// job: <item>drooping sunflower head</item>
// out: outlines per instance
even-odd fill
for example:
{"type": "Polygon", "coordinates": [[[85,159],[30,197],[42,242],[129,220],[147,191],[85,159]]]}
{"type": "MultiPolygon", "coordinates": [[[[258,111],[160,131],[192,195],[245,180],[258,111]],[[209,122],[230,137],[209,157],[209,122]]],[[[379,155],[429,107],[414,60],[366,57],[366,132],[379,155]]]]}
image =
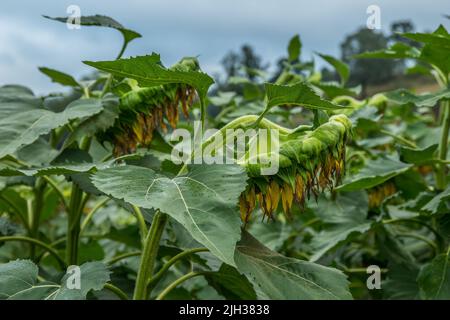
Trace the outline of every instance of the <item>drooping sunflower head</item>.
{"type": "Polygon", "coordinates": [[[280,138],[279,161],[279,170],[276,174],[263,176],[258,169],[258,165],[250,164],[246,166],[250,181],[245,191],[241,194],[239,203],[242,220],[248,222],[254,209],[259,206],[265,217],[272,218],[273,213],[280,207],[285,214],[289,214],[294,201],[303,207],[306,199],[313,195],[316,199],[320,192],[324,192],[326,189],[331,190],[339,183],[345,171],[345,146],[350,135],[352,125],[349,119],[344,115],[335,115],[330,118],[328,122],[311,131],[290,134],[280,138]]]}
{"type": "MultiPolygon", "coordinates": [[[[179,120],[179,107],[185,118],[189,118],[189,109],[192,105],[197,94],[194,88],[186,84],[169,84],[151,87],[139,87],[135,82],[129,81],[130,89],[120,97],[121,112],[113,127],[104,134],[100,139],[110,141],[113,145],[113,152],[115,156],[134,153],[138,147],[148,147],[152,140],[155,129],[162,129],[165,133],[170,125],[172,129],[176,128],[179,120]]],[[[197,58],[183,58],[183,59],[168,69],[174,71],[196,71],[200,69],[197,58]]]]}

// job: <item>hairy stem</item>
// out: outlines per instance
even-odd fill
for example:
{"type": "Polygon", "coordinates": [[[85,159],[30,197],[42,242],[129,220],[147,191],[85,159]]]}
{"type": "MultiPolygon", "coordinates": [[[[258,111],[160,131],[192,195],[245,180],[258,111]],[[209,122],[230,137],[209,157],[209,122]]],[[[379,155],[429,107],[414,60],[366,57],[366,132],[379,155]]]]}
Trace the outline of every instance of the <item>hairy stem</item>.
{"type": "MultiPolygon", "coordinates": [[[[439,145],[439,149],[438,158],[443,161],[445,161],[447,156],[448,148],[448,140],[450,125],[450,106],[449,101],[441,101],[441,114],[443,111],[443,118],[441,136],[439,145]]],[[[438,164],[438,168],[436,176],[436,186],[438,190],[442,190],[446,188],[447,182],[447,176],[446,172],[447,168],[447,165],[443,163],[438,164]]]]}
{"type": "Polygon", "coordinates": [[[66,248],[66,261],[67,265],[77,265],[78,257],[78,253],[79,237],[81,229],[80,227],[81,215],[81,205],[83,194],[82,190],[73,182],[70,201],[68,214],[67,233],[66,237],[67,241],[66,248]]]}
{"type": "MultiPolygon", "coordinates": [[[[35,239],[38,239],[40,217],[44,201],[43,196],[44,198],[44,192],[46,185],[46,181],[38,177],[36,181],[36,186],[34,192],[35,193],[34,206],[32,207],[32,211],[30,223],[30,236],[35,239]]],[[[31,253],[30,255],[32,260],[35,260],[36,254],[36,247],[34,243],[31,243],[31,253]]]]}
{"type": "Polygon", "coordinates": [[[147,283],[152,274],[159,247],[159,243],[164,230],[165,225],[167,220],[167,215],[157,211],[154,216],[150,229],[145,240],[138,272],[134,291],[133,300],[145,300],[147,297],[147,283]]]}

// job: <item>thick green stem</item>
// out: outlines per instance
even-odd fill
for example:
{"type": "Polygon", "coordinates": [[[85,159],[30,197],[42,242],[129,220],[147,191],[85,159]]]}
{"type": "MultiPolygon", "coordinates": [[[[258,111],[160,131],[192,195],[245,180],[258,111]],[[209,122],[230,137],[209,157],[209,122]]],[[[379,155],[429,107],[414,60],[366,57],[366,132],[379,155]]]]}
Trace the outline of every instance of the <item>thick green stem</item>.
{"type": "Polygon", "coordinates": [[[78,259],[78,253],[79,237],[81,229],[80,227],[81,217],[81,212],[82,210],[81,205],[83,193],[79,187],[73,182],[70,201],[69,208],[67,229],[66,260],[67,265],[77,265],[78,259]]]}
{"type": "Polygon", "coordinates": [[[142,241],[142,245],[144,245],[145,238],[148,232],[144,217],[139,207],[133,205],[133,210],[135,213],[135,214],[138,224],[142,241]]]}
{"type": "Polygon", "coordinates": [[[154,216],[150,229],[145,240],[135,286],[133,300],[145,300],[147,297],[147,284],[152,274],[159,247],[159,243],[164,230],[165,225],[167,220],[167,215],[157,211],[154,216]]]}
{"type": "MultiPolygon", "coordinates": [[[[87,193],[83,199],[83,191],[74,183],[72,183],[71,197],[69,206],[68,215],[66,251],[66,261],[68,265],[77,265],[78,261],[78,254],[79,240],[81,229],[81,216],[85,205],[89,196],[87,193]]],[[[80,144],[80,149],[85,151],[89,151],[92,139],[91,137],[84,137],[80,144]]]]}
{"type": "MultiPolygon", "coordinates": [[[[449,101],[442,101],[441,104],[441,113],[443,113],[443,118],[441,136],[439,146],[439,151],[438,158],[443,161],[445,161],[447,156],[448,148],[448,140],[450,125],[450,106],[449,101]]],[[[447,168],[447,165],[443,163],[438,164],[438,168],[436,176],[436,186],[438,190],[442,190],[446,188],[447,182],[447,176],[446,172],[447,168]]]]}
{"type": "MultiPolygon", "coordinates": [[[[201,145],[198,150],[196,149],[192,154],[192,158],[195,155],[202,154],[202,150],[206,147],[213,143],[217,143],[216,141],[218,140],[222,142],[222,147],[225,142],[226,144],[226,139],[215,139],[219,136],[226,137],[226,131],[229,129],[234,129],[245,128],[250,125],[254,126],[256,122],[260,128],[271,129],[278,130],[280,134],[287,135],[294,132],[299,128],[293,129],[289,129],[281,126],[269,120],[264,118],[263,115],[259,117],[255,115],[246,115],[233,120],[224,126],[214,134],[204,141],[201,145]]],[[[185,172],[187,168],[187,164],[186,162],[178,174],[180,174],[185,172]]],[[[218,144],[214,147],[220,147],[218,144]]]]}
{"type": "MultiPolygon", "coordinates": [[[[44,191],[46,186],[46,182],[40,178],[37,178],[36,182],[35,193],[34,205],[32,209],[30,224],[30,237],[35,238],[33,239],[38,239],[39,234],[39,226],[40,218],[44,200],[44,191]]],[[[36,247],[34,243],[31,243],[30,250],[30,255],[32,260],[35,260],[36,254],[36,247]]]]}

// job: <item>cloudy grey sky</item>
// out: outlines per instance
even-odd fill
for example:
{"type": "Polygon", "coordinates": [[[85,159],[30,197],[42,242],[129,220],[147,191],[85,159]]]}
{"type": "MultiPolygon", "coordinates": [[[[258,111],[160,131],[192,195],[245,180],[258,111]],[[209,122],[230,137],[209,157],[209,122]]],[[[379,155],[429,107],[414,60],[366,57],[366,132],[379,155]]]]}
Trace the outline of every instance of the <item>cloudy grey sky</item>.
{"type": "Polygon", "coordinates": [[[39,93],[59,90],[58,85],[52,83],[37,70],[37,66],[46,66],[79,76],[90,70],[79,61],[84,60],[106,60],[114,58],[121,44],[121,36],[117,31],[101,28],[83,27],[79,30],[67,30],[66,25],[41,18],[42,14],[53,16],[65,16],[67,7],[72,4],[80,6],[82,15],[103,14],[111,16],[127,27],[141,33],[143,37],[132,42],[125,55],[140,55],[155,52],[160,53],[164,63],[169,66],[183,56],[199,56],[202,67],[206,72],[213,73],[221,71],[220,60],[229,49],[237,50],[243,43],[250,43],[265,60],[272,63],[280,56],[284,54],[287,42],[292,35],[299,33],[302,39],[304,56],[309,59],[313,50],[338,56],[340,43],[345,35],[366,24],[367,17],[366,8],[374,3],[380,7],[382,28],[386,31],[393,20],[411,19],[418,30],[432,30],[441,23],[450,29],[450,21],[442,17],[443,13],[450,14],[450,0],[314,0],[310,1],[298,0],[128,0],[121,1],[94,0],[1,0],[0,9],[0,85],[8,83],[19,83],[29,86],[39,93]]]}

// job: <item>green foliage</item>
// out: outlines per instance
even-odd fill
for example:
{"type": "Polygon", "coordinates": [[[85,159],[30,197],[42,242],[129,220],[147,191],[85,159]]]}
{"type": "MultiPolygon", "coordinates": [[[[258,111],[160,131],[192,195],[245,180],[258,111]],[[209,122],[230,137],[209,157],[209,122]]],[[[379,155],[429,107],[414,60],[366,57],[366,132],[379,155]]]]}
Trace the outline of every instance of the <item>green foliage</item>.
{"type": "Polygon", "coordinates": [[[52,69],[44,67],[40,67],[39,70],[40,71],[44,74],[48,76],[53,82],[58,83],[65,86],[76,87],[81,87],[81,85],[71,76],[65,73],[52,69]]]}
{"type": "Polygon", "coordinates": [[[348,289],[348,283],[344,274],[335,269],[325,267],[308,262],[285,257],[265,247],[250,235],[244,232],[242,238],[237,247],[235,258],[238,269],[245,273],[259,290],[258,294],[260,298],[267,299],[352,299],[348,289]]]}
{"type": "Polygon", "coordinates": [[[68,271],[62,278],[59,284],[51,282],[38,280],[38,268],[34,263],[29,260],[16,260],[8,263],[0,265],[0,282],[1,286],[0,293],[0,298],[12,300],[84,300],[90,290],[101,290],[110,279],[110,273],[105,265],[99,262],[89,262],[80,266],[79,273],[79,280],[73,280],[69,277],[76,275],[73,271],[68,271]],[[80,281],[79,288],[71,286],[77,286],[76,281],[80,281]]]}
{"type": "MultiPolygon", "coordinates": [[[[147,87],[176,83],[183,83],[192,86],[197,90],[201,98],[205,97],[209,87],[215,82],[206,74],[199,71],[186,71],[182,64],[179,69],[174,70],[166,69],[161,64],[159,55],[153,54],[151,55],[111,61],[101,61],[97,62],[89,61],[84,61],[84,63],[98,69],[112,74],[119,77],[125,77],[137,80],[140,86],[147,87]]],[[[197,64],[196,59],[191,59],[191,63],[197,64]]]]}
{"type": "MultiPolygon", "coordinates": [[[[407,33],[390,37],[363,28],[343,42],[343,61],[327,55],[319,54],[336,72],[318,72],[313,61],[303,61],[300,36],[291,37],[284,57],[279,60],[273,73],[248,44],[237,53],[230,53],[223,62],[227,74],[213,87],[214,79],[202,72],[197,58],[185,57],[169,68],[163,66],[158,53],[121,59],[129,41],[141,37],[107,16],[81,16],[81,25],[107,27],[120,31],[125,40],[116,60],[84,62],[98,70],[86,82],[46,66],[38,69],[54,82],[69,87],[70,92],[36,95],[28,88],[18,85],[0,86],[0,299],[163,299],[167,298],[202,299],[209,297],[220,299],[449,299],[450,191],[448,139],[450,124],[449,58],[450,36],[442,25],[432,33],[415,33],[406,21],[391,27],[407,33]],[[195,152],[226,144],[214,139],[229,129],[274,129],[279,131],[279,171],[270,175],[261,175],[262,162],[251,163],[250,159],[233,154],[233,164],[181,164],[172,162],[172,155],[185,143],[169,140],[177,125],[190,134],[195,134],[191,119],[201,118],[202,129],[214,129],[214,134],[201,146],[194,146],[195,152]],[[410,70],[434,76],[440,89],[425,93],[401,88],[367,97],[364,86],[398,75],[407,66],[401,59],[417,62],[410,70]],[[379,266],[382,272],[381,290],[371,290],[365,285],[369,265],[379,266]],[[70,265],[80,266],[80,289],[69,289],[73,273],[70,265]]],[[[245,156],[250,154],[251,140],[242,144],[245,156]]],[[[259,146],[258,156],[273,155],[259,146]]],[[[49,18],[66,23],[68,18],[49,18]]]]}

